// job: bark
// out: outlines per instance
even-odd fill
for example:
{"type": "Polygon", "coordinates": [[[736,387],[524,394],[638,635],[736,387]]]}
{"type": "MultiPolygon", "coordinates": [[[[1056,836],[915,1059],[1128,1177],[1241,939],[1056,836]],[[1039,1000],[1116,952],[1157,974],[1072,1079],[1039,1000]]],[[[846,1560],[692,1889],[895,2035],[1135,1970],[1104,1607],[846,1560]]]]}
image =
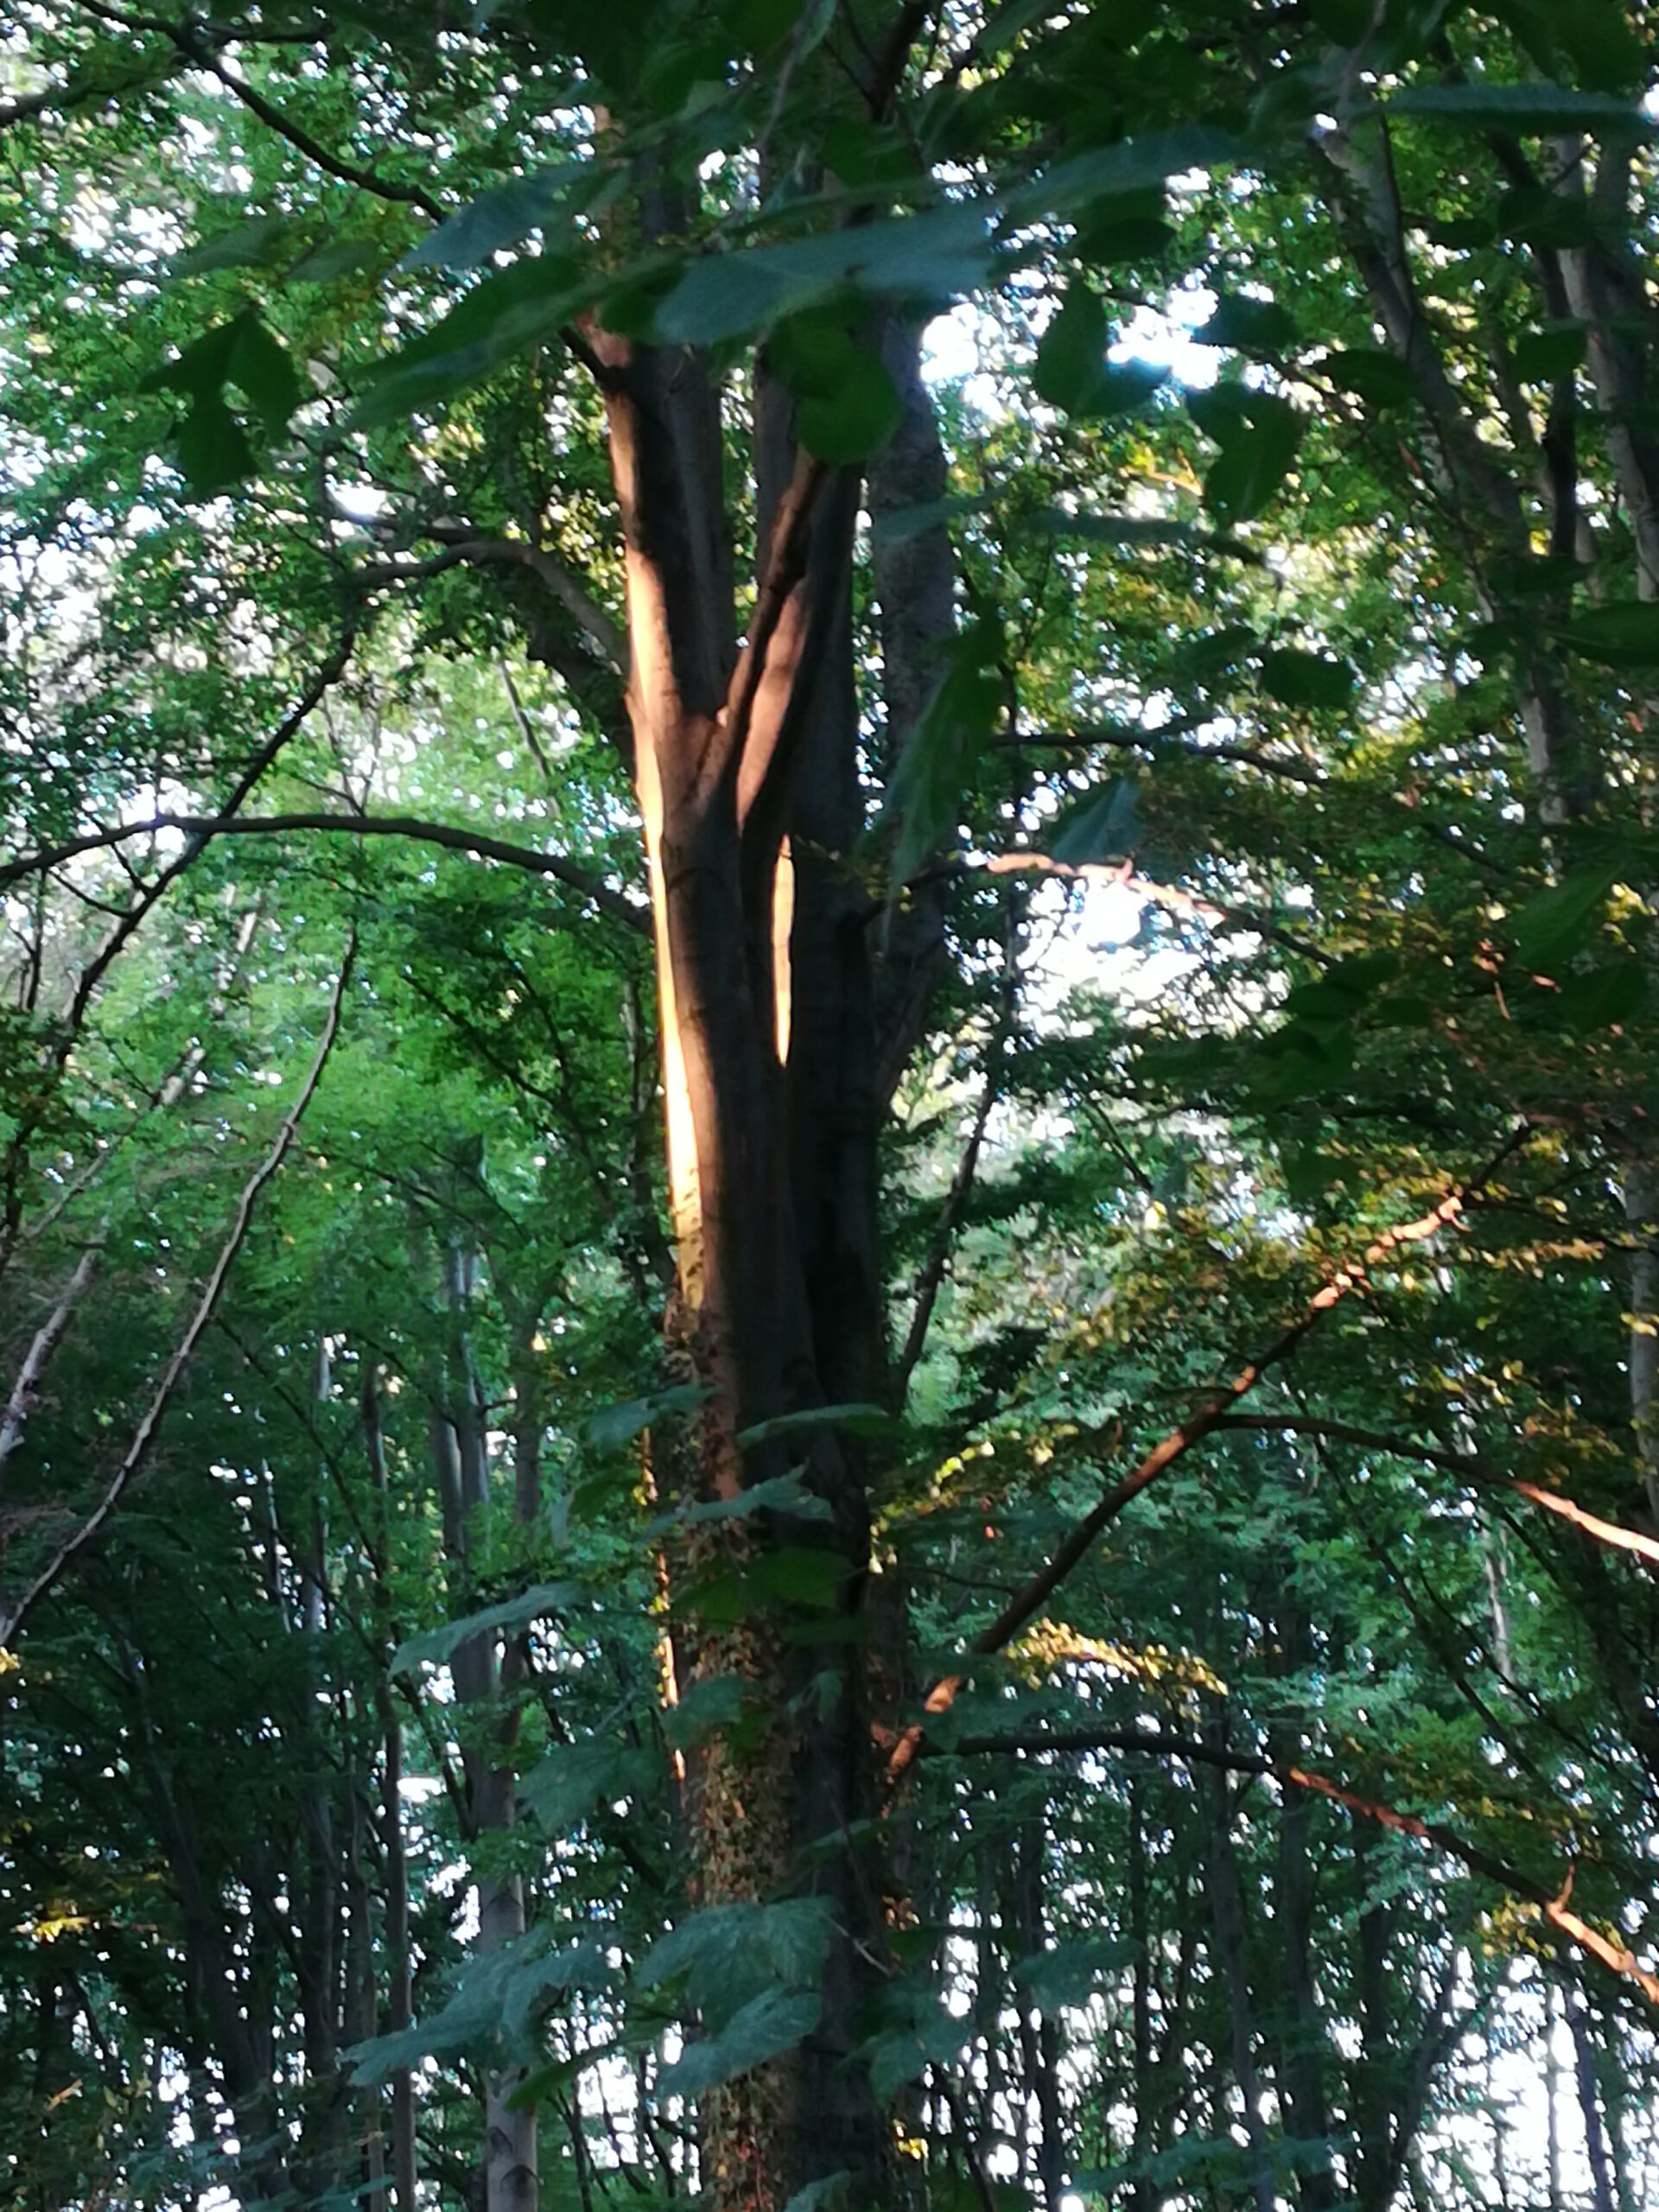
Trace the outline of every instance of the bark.
{"type": "Polygon", "coordinates": [[[775,1608],[702,1633],[686,1656],[691,1678],[735,1674],[755,1685],[764,1731],[740,1751],[719,1738],[691,1756],[686,1799],[699,1903],[770,1898],[806,1885],[829,1900],[832,1929],[819,2025],[794,2054],[714,2092],[702,2113],[705,2182],[713,2212],[775,2212],[801,2186],[841,2171],[870,2181],[885,2163],[881,2120],[850,2049],[881,1939],[879,1881],[860,1843],[874,1803],[861,1614],[869,1561],[866,1470],[857,1450],[830,1427],[746,1452],[741,1433],[779,1414],[880,1395],[883,1322],[875,1216],[876,1096],[867,901],[845,863],[861,818],[849,606],[856,482],[795,452],[787,400],[760,371],[755,394],[759,587],[747,641],[737,647],[718,401],[702,361],[595,334],[626,547],[631,659],[628,704],[652,880],[676,1276],[671,1352],[709,1392],[680,1455],[696,1495],[728,1500],[801,1457],[827,1520],[744,1519],[711,1526],[673,1562],[679,1578],[749,1568],[756,1553],[782,1543],[830,1552],[842,1592],[835,1610],[787,1624],[775,1608]]]}
{"type": "MultiPolygon", "coordinates": [[[[1315,1885],[1310,1850],[1311,1801],[1306,1793],[1286,1791],[1280,1815],[1275,1923],[1285,2004],[1280,2026],[1279,2076],[1291,2131],[1304,2147],[1299,2174],[1300,2196],[1308,2212],[1332,2212],[1338,2196],[1330,2152],[1331,2127],[1325,2076],[1325,2031],[1315,1988],[1313,1944],[1315,1885]]],[[[1281,1668],[1287,1675],[1302,1673],[1313,1656],[1309,1625],[1300,1599],[1288,1586],[1282,1586],[1278,1605],[1281,1668]]],[[[1272,1753],[1283,1764],[1300,1758],[1302,1746],[1300,1731],[1294,1727],[1269,1732],[1272,1753]]]]}

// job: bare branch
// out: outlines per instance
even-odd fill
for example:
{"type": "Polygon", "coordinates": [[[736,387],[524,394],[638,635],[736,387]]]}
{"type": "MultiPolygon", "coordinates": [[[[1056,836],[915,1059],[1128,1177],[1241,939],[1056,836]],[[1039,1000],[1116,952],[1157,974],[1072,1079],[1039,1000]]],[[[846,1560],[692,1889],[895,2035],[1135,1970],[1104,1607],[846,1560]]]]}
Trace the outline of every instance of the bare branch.
{"type": "MultiPolygon", "coordinates": [[[[626,675],[630,654],[626,631],[549,549],[527,538],[489,537],[475,534],[467,524],[439,521],[425,525],[426,534],[451,550],[456,558],[474,564],[519,567],[532,574],[564,608],[619,674],[626,675]]],[[[378,572],[378,581],[399,581],[421,572],[418,567],[402,573],[394,566],[378,572]]]]}
{"type": "Polygon", "coordinates": [[[98,1265],[100,1246],[95,1243],[86,1246],[56,1303],[31,1341],[0,1421],[0,1482],[3,1481],[6,1465],[20,1445],[42,1379],[68,1327],[79,1300],[98,1265]]]}

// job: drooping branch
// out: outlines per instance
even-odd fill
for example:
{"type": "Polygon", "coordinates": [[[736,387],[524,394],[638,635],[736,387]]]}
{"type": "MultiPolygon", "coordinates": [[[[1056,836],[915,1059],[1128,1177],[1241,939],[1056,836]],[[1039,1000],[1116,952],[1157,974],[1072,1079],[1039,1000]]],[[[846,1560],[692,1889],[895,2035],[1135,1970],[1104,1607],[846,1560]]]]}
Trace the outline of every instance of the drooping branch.
{"type": "Polygon", "coordinates": [[[0,1648],[11,1644],[34,1607],[56,1586],[71,1563],[94,1541],[147,1460],[179,1383],[213,1318],[232,1265],[245,1241],[259,1198],[280,1168],[327,1065],[340,1027],[346,993],[354,968],[356,949],[354,934],[342,957],[316,1051],[295,1102],[283,1119],[271,1146],[240,1193],[229,1231],[213,1265],[190,1319],[170,1356],[126,1450],[92,1511],[72,1535],[63,1540],[13,1603],[0,1597],[0,1648]]]}
{"type": "MultiPolygon", "coordinates": [[[[1461,1217],[1529,1134],[1525,1124],[1515,1129],[1481,1169],[1421,1217],[1389,1230],[1367,1246],[1359,1258],[1339,1268],[1312,1298],[1294,1323],[1187,1420],[1173,1429],[1079,1521],[1048,1560],[968,1646],[974,1655],[988,1656],[1000,1650],[1029,1623],[1128,1505],[1201,1440],[1218,1429],[1232,1408],[1288,1358],[1326,1313],[1369,1284],[1370,1270],[1396,1252],[1441,1232],[1461,1217]]],[[[887,1766],[888,1782],[896,1782],[915,1759],[925,1738],[926,1718],[909,1726],[894,1745],[887,1766]]],[[[934,1718],[949,1710],[965,1681],[965,1675],[951,1675],[938,1681],[924,1703],[924,1716],[934,1718]]]]}
{"type": "Polygon", "coordinates": [[[636,933],[649,934],[647,909],[564,858],[453,825],[410,817],[360,815],[319,810],[262,817],[157,812],[142,820],[94,831],[0,866],[0,888],[25,877],[50,871],[81,855],[167,830],[181,831],[194,842],[227,835],[276,836],[306,833],[394,837],[435,845],[544,875],[557,880],[636,933]]]}
{"type": "Polygon", "coordinates": [[[1659,2005],[1659,1976],[1643,1968],[1630,1948],[1593,1928],[1570,1908],[1573,1872],[1557,1891],[1444,1825],[1427,1821],[1351,1789],[1326,1776],[1302,1766],[1164,1732],[1078,1728],[963,1738],[953,1748],[962,1755],[1072,1753],[1089,1751],[1141,1751],[1275,1780],[1283,1786],[1324,1797],[1365,1821],[1437,1847],[1480,1877],[1535,1905],[1553,1927],[1608,1971],[1634,1981],[1650,2002],[1659,2005]]]}

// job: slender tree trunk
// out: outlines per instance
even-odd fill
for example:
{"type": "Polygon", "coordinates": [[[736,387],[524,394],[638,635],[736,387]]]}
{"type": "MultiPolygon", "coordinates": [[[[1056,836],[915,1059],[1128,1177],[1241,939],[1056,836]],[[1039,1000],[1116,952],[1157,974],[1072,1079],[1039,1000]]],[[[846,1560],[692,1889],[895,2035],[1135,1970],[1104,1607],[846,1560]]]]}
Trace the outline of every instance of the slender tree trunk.
{"type": "MultiPolygon", "coordinates": [[[[391,1628],[386,1592],[390,1553],[390,1494],[381,1419],[378,1376],[372,1363],[366,1365],[361,1395],[363,1433],[377,1511],[376,1603],[384,1650],[375,1674],[376,1719],[382,1743],[383,1783],[380,1827],[385,1896],[384,1943],[386,1962],[385,2030],[393,2034],[410,2026],[413,2014],[408,1876],[402,1809],[403,1738],[391,1687],[389,1637],[391,1628]]],[[[413,2082],[410,2068],[395,2069],[390,2081],[391,2186],[397,2212],[418,2212],[418,2184],[413,2082]]]]}
{"type": "MultiPolygon", "coordinates": [[[[491,1485],[486,1412],[467,1332],[467,1311],[474,1287],[474,1262],[453,1247],[446,1262],[446,1297],[453,1326],[443,1408],[434,1416],[432,1435],[448,1541],[463,1570],[490,1503],[491,1485]]],[[[505,1699],[512,1686],[493,1632],[468,1637],[457,1647],[451,1663],[457,1699],[470,1717],[473,1732],[462,1748],[469,1816],[474,1840],[510,1835],[517,1818],[513,1776],[507,1760],[516,1722],[505,1699]]],[[[524,2074],[517,2068],[489,2072],[485,2083],[485,2201],[488,2212],[536,2212],[537,2196],[537,2133],[535,2110],[511,2102],[524,2074]]],[[[478,1949],[485,1956],[512,1947],[525,1933],[524,1889],[518,1873],[490,1871],[477,1877],[478,1949]]]]}
{"type": "Polygon", "coordinates": [[[1227,1995],[1233,2074],[1243,2101],[1244,2124],[1250,2148],[1250,2181],[1256,2212],[1276,2212],[1270,2142],[1262,2108],[1262,2088],[1255,2054],[1255,2038],[1246,1958],[1243,1903],[1232,1831],[1232,1807],[1226,1783],[1217,1776],[1205,1775],[1199,1786],[1209,1800],[1205,1877],[1216,1951],[1227,1995]]]}
{"type": "Polygon", "coordinates": [[[1613,2177],[1598,2088],[1593,2039],[1581,2001],[1570,1989],[1565,1996],[1565,2010],[1573,2046],[1575,2082],[1585,2135],[1586,2158],[1592,2177],[1593,2212],[1618,2212],[1613,2177]]]}

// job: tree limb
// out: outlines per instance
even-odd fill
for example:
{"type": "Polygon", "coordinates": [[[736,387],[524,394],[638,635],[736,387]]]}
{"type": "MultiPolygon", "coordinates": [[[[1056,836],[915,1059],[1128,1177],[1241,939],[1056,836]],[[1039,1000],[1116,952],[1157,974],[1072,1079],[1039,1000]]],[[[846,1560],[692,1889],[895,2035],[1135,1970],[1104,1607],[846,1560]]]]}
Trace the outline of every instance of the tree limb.
{"type": "MultiPolygon", "coordinates": [[[[1050,1559],[967,1648],[975,1655],[988,1656],[1002,1649],[1039,1611],[1047,1599],[1087,1554],[1100,1535],[1129,1503],[1194,1446],[1221,1426],[1230,1409],[1293,1353],[1325,1313],[1368,1284],[1370,1269],[1407,1245],[1422,1242],[1457,1221],[1529,1134],[1522,1123],[1478,1172],[1419,1218],[1389,1230],[1366,1247],[1359,1258],[1339,1268],[1310,1300],[1301,1313],[1268,1348],[1248,1363],[1205,1406],[1170,1432],[1144,1456],[1134,1470],[1079,1521],[1050,1559]]],[[[887,1764],[888,1783],[896,1782],[913,1761],[925,1739],[925,1718],[906,1729],[894,1745],[887,1764]]],[[[924,1703],[924,1714],[933,1719],[950,1709],[967,1677],[954,1674],[938,1681],[924,1703]]]]}
{"type": "Polygon", "coordinates": [[[1605,1936],[1569,1909],[1572,1871],[1558,1892],[1438,1822],[1429,1822],[1358,1794],[1319,1772],[1257,1754],[1239,1752],[1162,1732],[1113,1731],[1084,1728],[1015,1735],[963,1738],[955,1748],[964,1754],[997,1752],[1028,1755],[1092,1750],[1144,1751],[1275,1780],[1297,1789],[1319,1796],[1384,1828],[1434,1846],[1479,1876],[1536,1905],[1551,1925],[1607,1970],[1634,1981],[1651,2003],[1659,2005],[1659,1976],[1643,1968],[1630,1948],[1605,1936]]]}
{"type": "Polygon", "coordinates": [[[1217,1424],[1223,1428],[1305,1434],[1413,1459],[1453,1473],[1474,1485],[1508,1490],[1561,1519],[1595,1541],[1635,1555],[1659,1567],[1659,1541],[1619,1524],[1605,1521],[1569,1498],[1524,1480],[1496,1473],[1474,1454],[1423,1445],[1412,1439],[1336,1420],[1280,1414],[1245,1415],[1228,1414],[1217,1424]]]}
{"type": "MultiPolygon", "coordinates": [[[[27,875],[50,871],[79,856],[167,830],[184,830],[197,846],[213,837],[228,835],[270,836],[308,832],[402,838],[468,854],[551,877],[639,934],[650,934],[649,910],[564,858],[453,825],[410,817],[354,815],[328,810],[257,817],[158,812],[142,820],[93,832],[0,866],[0,888],[27,875]]],[[[176,864],[168,871],[168,880],[179,871],[176,864]]]]}

